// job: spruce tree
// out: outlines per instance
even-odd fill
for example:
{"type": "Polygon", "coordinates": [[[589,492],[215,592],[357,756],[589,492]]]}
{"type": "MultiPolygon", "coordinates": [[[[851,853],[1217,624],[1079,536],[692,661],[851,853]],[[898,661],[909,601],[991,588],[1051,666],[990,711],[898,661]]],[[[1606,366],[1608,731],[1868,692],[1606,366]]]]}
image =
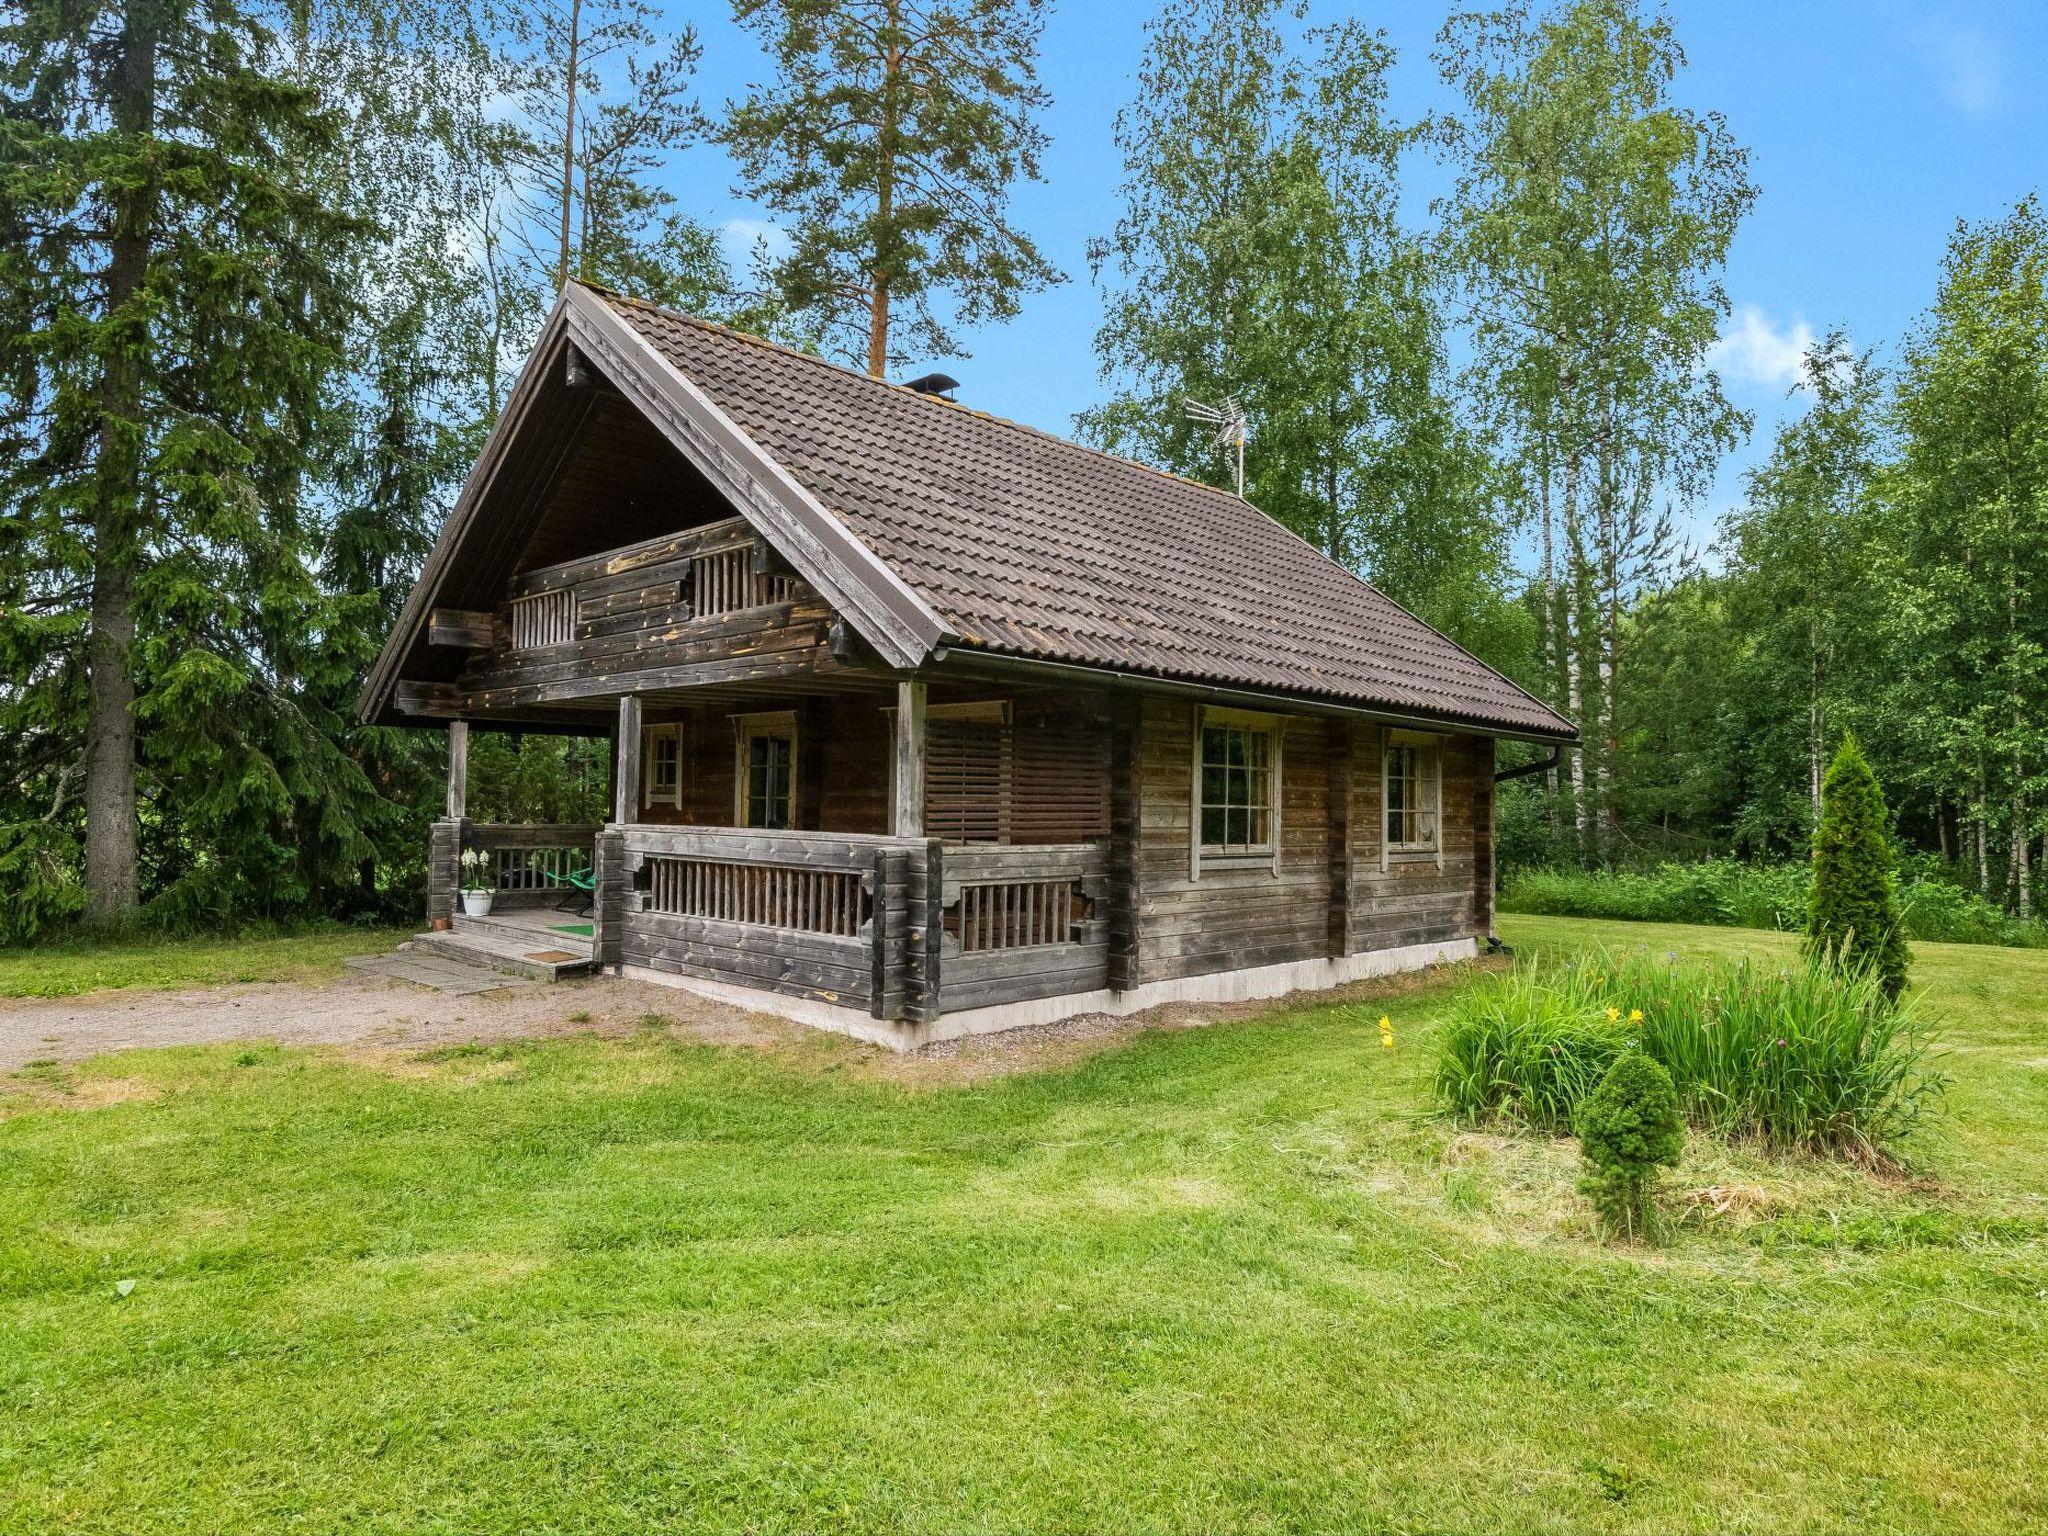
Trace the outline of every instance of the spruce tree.
{"type": "Polygon", "coordinates": [[[1906,982],[1911,958],[1903,934],[1883,794],[1853,734],[1846,734],[1823,781],[1821,818],[1814,839],[1813,873],[1806,942],[1807,953],[1826,964],[1868,966],[1878,973],[1888,997],[1896,1001],[1906,982]]]}

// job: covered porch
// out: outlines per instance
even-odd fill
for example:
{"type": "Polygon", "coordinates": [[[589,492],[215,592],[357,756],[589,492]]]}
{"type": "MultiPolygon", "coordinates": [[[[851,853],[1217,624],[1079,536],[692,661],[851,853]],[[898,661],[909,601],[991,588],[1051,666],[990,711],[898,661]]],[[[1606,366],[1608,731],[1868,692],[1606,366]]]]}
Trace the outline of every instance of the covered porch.
{"type": "Polygon", "coordinates": [[[611,701],[612,818],[604,824],[528,825],[472,820],[467,813],[469,719],[449,722],[448,806],[430,834],[427,916],[447,941],[562,967],[563,974],[592,969],[671,981],[726,1000],[773,1009],[894,1044],[951,1033],[938,1020],[1048,998],[1101,991],[1111,985],[1108,845],[1104,836],[1028,842],[1005,840],[1037,828],[1106,831],[1107,776],[1060,792],[1087,807],[1078,815],[1015,805],[1014,760],[1047,752],[1044,742],[1018,749],[1008,701],[932,702],[922,678],[868,679],[826,692],[733,687],[623,694],[611,701]],[[463,850],[490,855],[491,917],[462,914],[463,850]]]}

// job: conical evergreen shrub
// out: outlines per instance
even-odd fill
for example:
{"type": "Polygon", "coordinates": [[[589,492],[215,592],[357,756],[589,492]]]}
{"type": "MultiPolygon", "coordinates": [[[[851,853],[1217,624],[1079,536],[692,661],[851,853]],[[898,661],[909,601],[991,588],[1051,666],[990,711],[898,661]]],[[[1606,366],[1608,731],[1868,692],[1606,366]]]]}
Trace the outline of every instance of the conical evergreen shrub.
{"type": "Polygon", "coordinates": [[[1814,840],[1814,875],[1809,902],[1806,949],[1813,958],[1840,967],[1870,967],[1880,979],[1886,997],[1895,1002],[1905,986],[1911,958],[1903,933],[1891,847],[1887,834],[1887,812],[1882,792],[1852,733],[1846,735],[1823,781],[1821,818],[1814,840]]]}
{"type": "Polygon", "coordinates": [[[1594,1204],[1610,1233],[1629,1238],[1648,1236],[1651,1198],[1660,1168],[1677,1165],[1683,1146],[1684,1128],[1675,1086],[1668,1070],[1638,1048],[1624,1049],[1577,1108],[1574,1125],[1590,1170],[1579,1186],[1594,1204]]]}

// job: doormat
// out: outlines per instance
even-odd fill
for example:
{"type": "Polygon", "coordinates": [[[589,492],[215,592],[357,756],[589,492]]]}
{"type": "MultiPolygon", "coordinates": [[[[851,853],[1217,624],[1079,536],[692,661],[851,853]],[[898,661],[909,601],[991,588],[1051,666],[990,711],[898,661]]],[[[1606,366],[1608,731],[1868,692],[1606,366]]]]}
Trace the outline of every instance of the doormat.
{"type": "Polygon", "coordinates": [[[561,932],[573,936],[592,937],[594,933],[594,926],[590,923],[573,923],[560,925],[551,925],[551,931],[561,932]]]}
{"type": "Polygon", "coordinates": [[[526,953],[524,958],[534,962],[557,963],[588,959],[586,955],[564,950],[555,949],[526,953]]]}

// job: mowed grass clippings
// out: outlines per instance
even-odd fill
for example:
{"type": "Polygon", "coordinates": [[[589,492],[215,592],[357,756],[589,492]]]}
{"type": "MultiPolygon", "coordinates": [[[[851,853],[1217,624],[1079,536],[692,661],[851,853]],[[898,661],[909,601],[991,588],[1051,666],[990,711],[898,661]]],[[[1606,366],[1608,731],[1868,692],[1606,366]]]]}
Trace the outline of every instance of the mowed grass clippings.
{"type": "MultiPolygon", "coordinates": [[[[951,1082],[834,1041],[780,1052],[680,1044],[661,1030],[411,1057],[404,1070],[337,1051],[152,1051],[22,1074],[0,1091],[0,1531],[1541,1531],[2030,1530],[2047,1523],[2048,1244],[2048,954],[1920,946],[1917,975],[1944,1027],[1954,1088],[1906,1179],[1696,1142],[1668,1184],[1688,1213],[1665,1249],[1603,1248],[1575,1194],[1568,1142],[1471,1133],[1431,1112],[1432,1033],[1460,977],[1370,1001],[1144,1035],[1057,1070],[951,1082]]],[[[1544,951],[1591,942],[1775,955],[1772,934],[1506,919],[1509,941],[1544,951]]]]}

